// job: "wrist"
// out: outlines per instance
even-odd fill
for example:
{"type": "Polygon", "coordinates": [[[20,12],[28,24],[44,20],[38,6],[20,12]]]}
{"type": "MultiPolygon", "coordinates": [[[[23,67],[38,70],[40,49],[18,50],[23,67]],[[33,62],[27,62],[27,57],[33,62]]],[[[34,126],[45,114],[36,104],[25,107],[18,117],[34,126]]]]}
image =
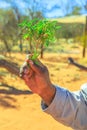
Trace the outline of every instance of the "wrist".
{"type": "Polygon", "coordinates": [[[50,87],[46,87],[46,89],[42,90],[44,91],[39,94],[39,95],[48,107],[51,103],[54,97],[56,92],[56,88],[52,85],[48,86],[50,87]]]}

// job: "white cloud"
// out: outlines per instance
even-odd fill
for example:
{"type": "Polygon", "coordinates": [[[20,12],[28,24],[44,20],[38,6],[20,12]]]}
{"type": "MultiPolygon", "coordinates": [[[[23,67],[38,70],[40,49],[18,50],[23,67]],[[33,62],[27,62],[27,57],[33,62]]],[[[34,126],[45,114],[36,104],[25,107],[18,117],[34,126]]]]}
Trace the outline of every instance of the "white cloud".
{"type": "Polygon", "coordinates": [[[0,8],[5,8],[8,7],[6,8],[10,7],[10,4],[9,4],[4,1],[0,1],[0,8]]]}
{"type": "Polygon", "coordinates": [[[61,4],[59,3],[62,3],[58,1],[60,0],[51,0],[53,1],[45,0],[47,1],[43,0],[41,2],[43,6],[45,5],[47,9],[51,9],[53,6],[58,5],[60,6],[61,4]]]}
{"type": "MultiPolygon", "coordinates": [[[[37,6],[37,7],[39,10],[43,10],[45,12],[43,12],[46,17],[51,17],[51,18],[53,17],[64,16],[66,12],[67,15],[67,13],[72,11],[72,7],[76,5],[77,7],[77,5],[82,7],[82,13],[86,14],[85,13],[84,6],[86,2],[86,0],[34,0],[37,2],[39,2],[37,6]]],[[[21,12],[26,11],[24,10],[28,7],[32,7],[34,5],[34,1],[33,0],[12,0],[12,2],[13,4],[19,8],[21,12]],[[25,2],[27,1],[27,3],[25,2]]],[[[11,2],[9,2],[10,4],[9,4],[3,0],[0,0],[0,8],[3,8],[10,7],[11,4],[11,2]]]]}
{"type": "Polygon", "coordinates": [[[48,13],[46,13],[46,17],[50,18],[51,16],[51,18],[54,17],[59,17],[57,16],[61,17],[65,15],[64,14],[62,10],[60,9],[56,9],[48,13]]]}

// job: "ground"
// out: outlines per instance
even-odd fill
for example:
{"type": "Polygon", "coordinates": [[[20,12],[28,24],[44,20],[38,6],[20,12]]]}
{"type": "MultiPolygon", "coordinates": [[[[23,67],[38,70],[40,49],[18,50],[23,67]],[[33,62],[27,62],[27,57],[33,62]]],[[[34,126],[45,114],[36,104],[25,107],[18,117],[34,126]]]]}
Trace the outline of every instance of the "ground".
{"type": "MultiPolygon", "coordinates": [[[[0,130],[49,130],[71,130],[71,128],[69,128],[61,124],[56,121],[49,115],[48,115],[41,110],[40,104],[41,100],[40,97],[35,94],[32,93],[21,79],[13,75],[12,75],[4,69],[0,68],[0,130]]],[[[80,53],[75,54],[49,53],[45,53],[44,59],[42,61],[48,68],[49,69],[50,77],[52,82],[68,89],[71,91],[74,91],[79,90],[81,85],[87,81],[87,75],[86,71],[83,71],[76,67],[69,64],[67,59],[69,58],[67,57],[73,57],[76,61],[86,65],[86,60],[84,59],[82,59],[82,57],[80,53]]],[[[25,58],[25,55],[23,54],[13,54],[14,61],[20,62],[18,63],[21,64],[22,64],[25,58]]]]}

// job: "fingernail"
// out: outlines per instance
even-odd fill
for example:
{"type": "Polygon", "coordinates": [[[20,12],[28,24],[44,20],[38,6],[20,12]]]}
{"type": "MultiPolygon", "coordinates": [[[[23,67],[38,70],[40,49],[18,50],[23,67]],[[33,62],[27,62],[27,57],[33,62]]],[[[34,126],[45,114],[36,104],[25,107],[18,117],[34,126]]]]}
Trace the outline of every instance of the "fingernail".
{"type": "Polygon", "coordinates": [[[33,65],[35,63],[31,60],[29,60],[29,63],[33,65]]]}
{"type": "Polygon", "coordinates": [[[26,72],[28,71],[25,67],[24,72],[24,73],[28,73],[26,72]]]}

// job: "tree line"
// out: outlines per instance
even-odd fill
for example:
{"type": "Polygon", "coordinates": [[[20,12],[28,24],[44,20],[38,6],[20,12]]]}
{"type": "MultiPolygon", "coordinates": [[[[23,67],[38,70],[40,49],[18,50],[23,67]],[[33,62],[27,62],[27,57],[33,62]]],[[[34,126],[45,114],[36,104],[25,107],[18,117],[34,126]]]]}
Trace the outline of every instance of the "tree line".
{"type": "MultiPolygon", "coordinates": [[[[13,6],[15,7],[6,10],[2,9],[0,9],[0,53],[6,55],[7,53],[11,54],[11,52],[15,51],[26,52],[24,51],[29,52],[31,49],[31,41],[25,41],[22,37],[22,31],[18,25],[26,19],[29,21],[30,20],[34,20],[32,19],[38,18],[39,20],[44,19],[44,17],[41,11],[33,11],[32,9],[28,9],[29,12],[28,15],[23,15],[21,14],[16,6],[13,6]],[[23,47],[26,46],[26,48],[23,47]]],[[[56,38],[56,39],[65,38],[66,40],[70,38],[76,39],[78,37],[82,37],[84,32],[85,22],[84,24],[80,23],[62,23],[58,22],[58,25],[61,26],[61,29],[57,30],[55,30],[55,34],[54,34],[56,38]]],[[[45,50],[42,48],[41,48],[42,49],[41,54],[42,52],[43,51],[45,50]]]]}

